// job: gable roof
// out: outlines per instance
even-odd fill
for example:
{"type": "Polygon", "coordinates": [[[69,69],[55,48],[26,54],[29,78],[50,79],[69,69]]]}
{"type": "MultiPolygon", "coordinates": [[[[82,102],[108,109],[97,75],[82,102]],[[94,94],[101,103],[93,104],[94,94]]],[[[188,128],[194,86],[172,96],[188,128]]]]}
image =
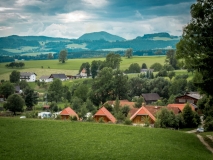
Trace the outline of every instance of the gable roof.
{"type": "Polygon", "coordinates": [[[156,93],[145,93],[147,94],[142,94],[143,97],[145,101],[156,101],[160,99],[160,96],[156,93]]]}
{"type": "Polygon", "coordinates": [[[62,74],[51,74],[49,78],[55,78],[62,79],[66,79],[67,78],[66,75],[61,73],[62,74]]]}
{"type": "Polygon", "coordinates": [[[50,76],[44,75],[43,75],[39,78],[43,80],[45,79],[49,79],[50,76]]]}
{"type": "Polygon", "coordinates": [[[32,72],[20,72],[20,77],[29,77],[34,74],[35,76],[36,74],[32,72]]]}
{"type": "MultiPolygon", "coordinates": [[[[168,104],[167,107],[176,107],[177,108],[182,112],[186,104],[168,104]]],[[[191,103],[189,104],[193,111],[195,111],[195,109],[197,106],[196,105],[192,105],[191,103]],[[196,106],[196,107],[195,108],[195,106],[196,106]]]]}
{"type": "Polygon", "coordinates": [[[198,100],[202,98],[202,96],[197,92],[187,92],[187,93],[181,96],[176,97],[176,98],[180,98],[186,96],[193,98],[198,100]]]}
{"type": "Polygon", "coordinates": [[[116,118],[104,107],[103,107],[99,109],[94,116],[106,116],[111,122],[115,123],[116,122],[116,118]]]}
{"type": "Polygon", "coordinates": [[[63,115],[76,116],[78,120],[79,118],[75,111],[73,110],[69,107],[68,107],[64,109],[63,109],[61,113],[59,114],[61,115],[63,115]]]}
{"type": "Polygon", "coordinates": [[[152,115],[153,114],[149,112],[146,107],[143,106],[137,110],[130,118],[130,120],[132,120],[138,115],[147,115],[154,121],[157,119],[152,115]]]}

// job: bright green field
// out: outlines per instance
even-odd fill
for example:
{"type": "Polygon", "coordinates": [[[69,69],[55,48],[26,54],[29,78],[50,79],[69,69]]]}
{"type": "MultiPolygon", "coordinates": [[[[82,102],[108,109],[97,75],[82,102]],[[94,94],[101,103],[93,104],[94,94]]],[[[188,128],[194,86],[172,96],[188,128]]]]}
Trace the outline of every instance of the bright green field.
{"type": "Polygon", "coordinates": [[[188,134],[183,132],[163,129],[145,128],[141,127],[106,124],[79,122],[75,122],[55,120],[18,119],[16,118],[0,118],[0,159],[5,160],[26,160],[35,160],[39,159],[43,160],[56,159],[81,159],[102,160],[106,159],[109,160],[113,159],[120,160],[128,159],[135,160],[143,159],[152,160],[169,160],[167,159],[176,160],[209,160],[213,158],[211,153],[207,150],[194,134],[188,134]]]}
{"type": "MultiPolygon", "coordinates": [[[[22,72],[34,72],[36,73],[38,78],[42,75],[49,75],[53,73],[60,73],[71,74],[76,74],[78,71],[82,63],[88,62],[90,63],[94,60],[100,60],[102,61],[106,59],[104,58],[84,58],[80,59],[69,59],[63,64],[58,62],[60,61],[56,60],[46,60],[28,61],[24,61],[25,65],[23,69],[11,68],[6,68],[5,65],[9,63],[0,63],[0,79],[4,79],[8,81],[10,73],[14,70],[18,70],[22,72]],[[40,67],[43,66],[43,69],[40,67]],[[50,69],[47,68],[50,67],[50,69]]],[[[162,64],[164,64],[165,58],[165,56],[137,56],[139,57],[134,57],[130,59],[123,57],[122,56],[122,61],[120,67],[120,69],[124,70],[128,68],[132,63],[138,63],[141,67],[142,63],[146,63],[147,67],[150,67],[153,63],[158,62],[162,64]]]]}

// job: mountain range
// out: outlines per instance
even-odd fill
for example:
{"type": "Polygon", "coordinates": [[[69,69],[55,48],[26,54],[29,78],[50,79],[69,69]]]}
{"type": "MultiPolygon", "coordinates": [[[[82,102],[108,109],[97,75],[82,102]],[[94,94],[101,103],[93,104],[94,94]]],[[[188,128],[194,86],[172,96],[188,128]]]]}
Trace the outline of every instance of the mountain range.
{"type": "Polygon", "coordinates": [[[69,53],[76,52],[88,52],[95,51],[99,52],[114,51],[124,51],[128,48],[132,48],[134,52],[145,50],[149,50],[176,49],[176,44],[180,41],[180,37],[171,35],[165,32],[160,33],[146,34],[142,36],[139,36],[131,40],[127,40],[119,36],[115,35],[102,31],[100,32],[86,33],[77,39],[58,38],[42,36],[23,36],[13,35],[6,37],[0,37],[0,55],[31,55],[35,56],[40,54],[55,53],[59,53],[62,49],[66,49],[69,53]]]}

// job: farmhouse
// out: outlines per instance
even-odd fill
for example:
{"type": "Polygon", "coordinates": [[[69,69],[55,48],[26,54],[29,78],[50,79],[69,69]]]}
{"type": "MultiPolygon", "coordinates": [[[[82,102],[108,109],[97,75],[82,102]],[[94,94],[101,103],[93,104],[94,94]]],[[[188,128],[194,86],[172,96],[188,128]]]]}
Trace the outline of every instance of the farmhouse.
{"type": "Polygon", "coordinates": [[[141,73],[147,74],[147,72],[151,73],[155,70],[153,69],[141,69],[141,73]]]}
{"type": "Polygon", "coordinates": [[[175,101],[176,103],[180,103],[183,104],[188,102],[189,103],[197,104],[197,101],[203,97],[198,93],[196,92],[187,92],[187,93],[181,96],[176,97],[175,101]]]}
{"type": "Polygon", "coordinates": [[[115,123],[116,122],[116,118],[104,107],[101,108],[96,112],[94,116],[94,120],[97,122],[101,119],[99,118],[103,118],[103,121],[106,122],[110,122],[115,123]]]}
{"type": "Polygon", "coordinates": [[[85,68],[84,67],[80,73],[80,76],[85,77],[87,77],[87,73],[85,68]]]}
{"type": "Polygon", "coordinates": [[[20,72],[20,81],[24,80],[28,82],[35,82],[36,78],[37,75],[35,73],[31,72],[20,72]]]}
{"type": "Polygon", "coordinates": [[[150,103],[155,102],[160,99],[160,96],[156,93],[145,93],[147,94],[142,94],[142,98],[143,97],[146,104],[152,104],[150,103]]]}
{"type": "Polygon", "coordinates": [[[52,78],[48,78],[51,76],[43,75],[39,78],[40,83],[41,82],[52,82],[54,80],[52,78]]]}
{"type": "Polygon", "coordinates": [[[78,121],[79,119],[79,118],[75,111],[69,107],[66,107],[68,108],[63,109],[60,114],[62,119],[65,120],[71,118],[69,117],[73,117],[76,116],[78,121]]]}
{"type": "Polygon", "coordinates": [[[59,80],[63,81],[67,80],[67,76],[64,74],[52,74],[48,77],[53,80],[54,78],[57,79],[61,79],[59,80]]]}

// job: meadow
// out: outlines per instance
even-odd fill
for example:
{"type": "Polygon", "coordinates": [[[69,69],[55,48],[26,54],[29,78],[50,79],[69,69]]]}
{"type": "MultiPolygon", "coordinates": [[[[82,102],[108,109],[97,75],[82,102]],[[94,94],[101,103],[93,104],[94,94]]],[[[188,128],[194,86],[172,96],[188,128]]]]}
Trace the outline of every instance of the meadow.
{"type": "Polygon", "coordinates": [[[4,160],[11,159],[16,160],[52,159],[86,159],[97,160],[112,159],[123,160],[127,159],[136,160],[140,159],[163,160],[169,159],[176,160],[193,160],[197,159],[202,160],[212,159],[212,155],[198,139],[195,134],[188,134],[184,132],[164,129],[148,128],[136,126],[129,126],[110,124],[104,124],[88,122],[76,122],[57,120],[26,119],[10,118],[0,118],[0,159],[4,160]]]}
{"type": "MultiPolygon", "coordinates": [[[[84,58],[80,59],[68,59],[65,63],[61,63],[57,60],[44,60],[24,61],[25,65],[23,68],[6,68],[5,65],[9,63],[0,63],[0,79],[2,79],[9,80],[9,76],[10,74],[13,70],[17,70],[23,72],[34,72],[37,74],[37,78],[38,78],[42,75],[49,75],[53,73],[64,73],[68,75],[70,75],[77,74],[80,67],[82,63],[88,62],[90,63],[90,65],[93,60],[100,60],[104,62],[105,58],[84,58]]],[[[142,63],[146,63],[147,67],[149,67],[154,63],[158,62],[159,63],[164,64],[165,60],[165,56],[136,56],[134,57],[129,59],[124,57],[122,57],[122,61],[120,65],[120,69],[123,70],[127,69],[132,63],[138,63],[141,67],[142,63]]]]}

